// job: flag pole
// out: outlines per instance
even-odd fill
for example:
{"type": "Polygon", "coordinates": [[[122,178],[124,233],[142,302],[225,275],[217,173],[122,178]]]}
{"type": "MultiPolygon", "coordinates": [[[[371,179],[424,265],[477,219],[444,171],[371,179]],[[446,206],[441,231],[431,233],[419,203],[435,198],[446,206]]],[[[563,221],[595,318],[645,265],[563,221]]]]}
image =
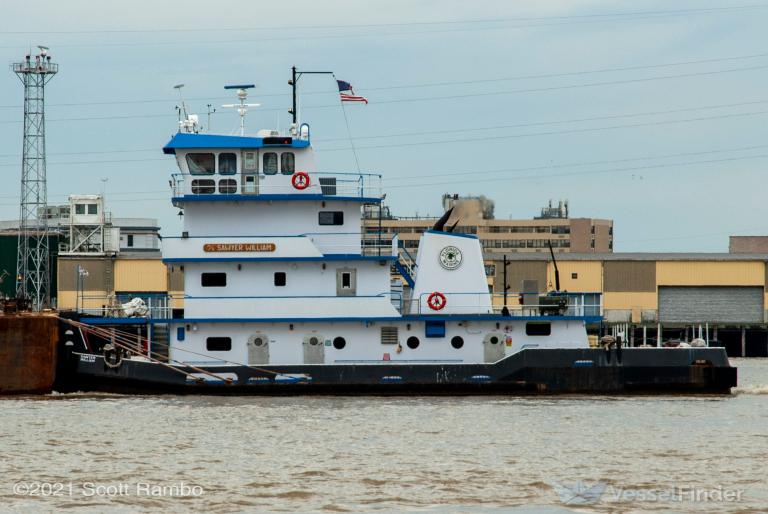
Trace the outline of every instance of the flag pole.
{"type": "Polygon", "coordinates": [[[358,173],[360,173],[360,167],[355,145],[352,137],[350,128],[345,108],[343,101],[340,101],[341,106],[344,117],[348,136],[353,154],[355,161],[358,173]]]}

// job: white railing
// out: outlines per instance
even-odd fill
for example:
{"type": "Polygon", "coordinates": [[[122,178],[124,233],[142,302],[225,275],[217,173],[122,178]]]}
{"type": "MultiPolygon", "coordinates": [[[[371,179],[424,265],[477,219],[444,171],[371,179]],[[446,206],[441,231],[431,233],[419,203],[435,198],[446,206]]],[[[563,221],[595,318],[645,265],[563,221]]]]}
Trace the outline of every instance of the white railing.
{"type": "MultiPolygon", "coordinates": [[[[457,310],[463,313],[494,314],[503,314],[511,316],[575,316],[579,317],[588,316],[602,316],[602,306],[601,295],[597,293],[524,294],[520,293],[506,293],[506,306],[504,293],[454,293],[447,292],[441,293],[444,297],[443,307],[439,309],[431,308],[427,302],[432,293],[422,293],[419,298],[412,298],[403,303],[400,310],[404,314],[455,314],[457,310]]],[[[441,299],[434,302],[439,306],[441,299]]]]}
{"type": "Polygon", "coordinates": [[[310,172],[310,186],[300,190],[292,186],[292,175],[278,174],[274,175],[238,173],[225,175],[219,174],[191,175],[178,173],[172,174],[171,185],[173,197],[204,195],[266,195],[311,194],[335,197],[368,198],[381,198],[382,192],[381,175],[373,174],[341,173],[310,172]]]}
{"type": "Polygon", "coordinates": [[[172,317],[172,300],[183,298],[183,295],[160,294],[144,295],[91,295],[82,293],[77,295],[75,310],[81,314],[99,317],[122,318],[129,318],[138,320],[147,319],[168,319],[172,317]],[[136,313],[129,315],[130,309],[125,309],[123,306],[135,298],[142,298],[147,312],[142,314],[136,313]]]}
{"type": "Polygon", "coordinates": [[[302,235],[308,237],[322,254],[342,254],[372,256],[392,257],[397,255],[397,243],[395,239],[384,241],[378,240],[374,243],[369,240],[361,240],[361,232],[348,232],[344,233],[307,233],[302,235]]]}
{"type": "MultiPolygon", "coordinates": [[[[520,299],[523,295],[519,293],[507,293],[506,307],[503,293],[442,293],[445,298],[444,308],[435,310],[427,306],[427,298],[433,293],[424,293],[418,298],[405,299],[402,292],[390,291],[376,295],[348,297],[324,296],[269,296],[233,297],[239,299],[265,299],[274,300],[303,298],[312,301],[323,298],[330,299],[338,298],[349,299],[388,297],[401,314],[439,315],[444,314],[460,315],[465,314],[495,314],[513,317],[546,317],[551,316],[602,317],[603,313],[601,294],[594,293],[525,294],[525,303],[520,303],[520,299]]],[[[114,295],[105,296],[81,294],[77,296],[77,311],[83,314],[102,317],[146,319],[172,319],[173,301],[187,299],[206,299],[214,302],[218,299],[225,300],[229,297],[195,297],[184,295],[122,295],[118,298],[114,295]],[[137,297],[144,300],[148,312],[139,316],[129,316],[122,306],[137,297]]]]}

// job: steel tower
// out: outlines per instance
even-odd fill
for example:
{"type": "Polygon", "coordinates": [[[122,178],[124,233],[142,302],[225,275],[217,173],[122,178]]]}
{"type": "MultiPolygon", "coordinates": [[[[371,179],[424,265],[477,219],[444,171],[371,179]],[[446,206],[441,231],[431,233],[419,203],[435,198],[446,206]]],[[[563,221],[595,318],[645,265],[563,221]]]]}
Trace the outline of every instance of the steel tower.
{"type": "Polygon", "coordinates": [[[28,299],[35,311],[50,306],[50,275],[49,236],[47,217],[46,156],[45,145],[44,92],[44,87],[58,71],[58,64],[52,63],[46,47],[39,46],[39,53],[34,56],[27,54],[23,62],[12,63],[12,68],[24,86],[24,124],[20,208],[20,222],[18,242],[16,287],[16,297],[28,299]]]}

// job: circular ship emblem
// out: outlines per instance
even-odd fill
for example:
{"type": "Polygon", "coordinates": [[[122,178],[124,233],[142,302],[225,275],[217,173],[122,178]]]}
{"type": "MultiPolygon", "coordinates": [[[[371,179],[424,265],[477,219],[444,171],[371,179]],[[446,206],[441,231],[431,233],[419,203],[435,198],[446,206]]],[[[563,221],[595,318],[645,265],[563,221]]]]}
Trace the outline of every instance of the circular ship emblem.
{"type": "Polygon", "coordinates": [[[442,267],[448,270],[452,270],[456,269],[461,265],[463,256],[460,250],[454,246],[445,246],[440,252],[439,257],[439,261],[442,267]]]}

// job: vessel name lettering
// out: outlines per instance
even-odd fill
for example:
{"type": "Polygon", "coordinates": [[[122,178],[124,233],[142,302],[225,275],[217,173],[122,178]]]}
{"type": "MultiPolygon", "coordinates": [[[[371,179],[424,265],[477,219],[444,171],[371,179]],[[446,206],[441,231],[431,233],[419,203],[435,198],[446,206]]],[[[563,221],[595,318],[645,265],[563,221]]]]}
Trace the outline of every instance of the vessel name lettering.
{"type": "Polygon", "coordinates": [[[273,243],[210,243],[208,244],[204,244],[203,248],[204,252],[274,252],[277,246],[273,243]]]}

